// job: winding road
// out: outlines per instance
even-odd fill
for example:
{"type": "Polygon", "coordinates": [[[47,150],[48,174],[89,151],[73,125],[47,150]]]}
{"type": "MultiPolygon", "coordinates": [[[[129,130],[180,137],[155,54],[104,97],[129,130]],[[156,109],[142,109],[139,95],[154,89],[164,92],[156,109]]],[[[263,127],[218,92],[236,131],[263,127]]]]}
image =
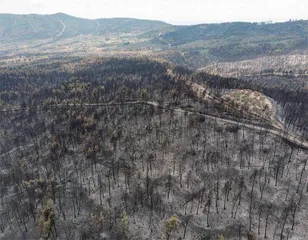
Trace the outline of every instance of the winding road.
{"type": "Polygon", "coordinates": [[[100,24],[97,20],[96,22],[97,25],[96,30],[96,34],[99,35],[99,32],[100,24]]]}
{"type": "Polygon", "coordinates": [[[58,20],[62,25],[63,27],[61,32],[55,36],[55,40],[56,39],[62,36],[66,29],[66,25],[62,22],[64,21],[58,20]]]}
{"type": "MultiPolygon", "coordinates": [[[[248,122],[242,121],[239,119],[232,119],[225,117],[219,117],[207,114],[194,111],[189,111],[179,108],[174,108],[162,105],[157,102],[153,101],[126,101],[128,102],[114,103],[97,103],[89,104],[91,103],[81,104],[63,104],[51,105],[48,107],[96,107],[111,106],[132,105],[134,104],[145,105],[162,108],[183,114],[188,114],[193,115],[200,116],[217,121],[217,122],[231,124],[243,127],[249,129],[266,132],[278,136],[303,149],[308,150],[308,141],[304,137],[288,128],[282,123],[277,115],[272,118],[270,125],[260,124],[252,121],[248,122]]],[[[204,87],[198,84],[191,82],[187,82],[187,85],[196,93],[198,97],[204,100],[210,99],[216,101],[215,97],[208,93],[204,87]]],[[[277,106],[273,103],[274,108],[273,111],[277,114],[277,106]]],[[[22,111],[27,109],[16,109],[11,112],[17,111],[22,111]]],[[[174,75],[170,69],[167,74],[174,75]]],[[[9,112],[11,111],[1,111],[4,112],[9,112]]]]}
{"type": "Polygon", "coordinates": [[[224,123],[236,125],[242,127],[256,131],[262,131],[278,136],[303,149],[308,150],[308,141],[301,136],[288,129],[279,126],[273,125],[272,127],[262,126],[252,123],[246,123],[242,121],[237,120],[233,120],[221,117],[218,117],[202,113],[184,110],[180,108],[173,108],[161,105],[159,103],[151,101],[129,101],[131,102],[115,103],[105,103],[83,104],[59,104],[50,107],[96,107],[111,106],[132,105],[136,104],[141,105],[146,105],[151,106],[158,107],[176,112],[183,114],[202,116],[208,119],[211,119],[221,123],[224,123]]]}
{"type": "MultiPolygon", "coordinates": [[[[180,108],[174,108],[162,105],[157,102],[151,101],[127,101],[129,102],[113,103],[109,103],[75,104],[63,104],[51,105],[48,107],[53,108],[68,107],[72,108],[77,107],[103,107],[112,106],[135,105],[143,105],[150,106],[158,108],[161,108],[183,114],[199,116],[202,116],[208,119],[224,124],[231,124],[248,129],[255,131],[261,131],[269,133],[279,137],[303,149],[308,150],[308,141],[301,136],[297,134],[286,128],[278,126],[260,126],[256,124],[252,123],[246,123],[242,121],[238,120],[233,120],[226,118],[214,116],[207,114],[192,111],[188,111],[180,108]]],[[[11,154],[19,148],[15,148],[10,150],[11,154]]],[[[26,148],[34,146],[32,144],[28,144],[26,148]]],[[[2,153],[1,157],[7,153],[2,153]]],[[[23,111],[27,109],[23,109],[19,111],[23,111]]]]}
{"type": "Polygon", "coordinates": [[[158,36],[160,41],[165,43],[168,44],[169,47],[173,46],[171,45],[173,44],[170,44],[167,40],[163,39],[162,34],[163,33],[159,33],[158,36]]]}

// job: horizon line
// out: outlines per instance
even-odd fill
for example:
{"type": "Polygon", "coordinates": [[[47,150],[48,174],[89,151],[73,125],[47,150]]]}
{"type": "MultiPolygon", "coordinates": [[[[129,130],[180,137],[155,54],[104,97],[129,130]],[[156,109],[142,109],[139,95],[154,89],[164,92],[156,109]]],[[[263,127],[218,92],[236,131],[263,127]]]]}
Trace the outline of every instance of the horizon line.
{"type": "Polygon", "coordinates": [[[54,15],[61,14],[81,19],[89,20],[110,19],[133,19],[138,20],[157,21],[164,22],[164,23],[177,26],[184,25],[190,26],[195,25],[215,24],[234,23],[241,23],[262,24],[269,24],[284,23],[289,22],[304,21],[308,21],[308,19],[298,19],[280,20],[275,21],[273,20],[263,20],[253,21],[245,20],[223,21],[208,22],[204,21],[204,22],[198,20],[180,21],[176,20],[172,21],[168,21],[157,19],[137,18],[133,17],[118,16],[114,17],[110,17],[104,18],[105,17],[92,18],[77,16],[72,14],[64,13],[66,12],[45,13],[16,13],[0,12],[0,15],[6,15],[4,14],[10,15],[29,16],[29,15],[50,16],[54,15]]]}

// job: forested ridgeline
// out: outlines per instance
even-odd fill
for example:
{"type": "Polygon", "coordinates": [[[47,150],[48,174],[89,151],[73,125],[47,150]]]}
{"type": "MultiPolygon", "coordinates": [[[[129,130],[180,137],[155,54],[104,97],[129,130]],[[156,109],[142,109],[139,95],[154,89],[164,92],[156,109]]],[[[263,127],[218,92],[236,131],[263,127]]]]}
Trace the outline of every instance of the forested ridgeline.
{"type": "Polygon", "coordinates": [[[176,83],[167,74],[166,68],[163,64],[145,59],[143,60],[131,59],[127,60],[113,59],[109,59],[91,63],[83,62],[75,64],[59,63],[44,65],[35,65],[27,68],[3,70],[1,73],[1,96],[2,104],[19,104],[22,102],[27,105],[32,106],[26,102],[34,101],[37,104],[42,103],[49,98],[56,99],[60,101],[74,97],[76,101],[109,101],[114,100],[118,97],[125,96],[133,98],[142,88],[162,92],[169,88],[176,83]],[[124,91],[128,91],[126,95],[124,91]]]}
{"type": "MultiPolygon", "coordinates": [[[[35,111],[43,107],[55,106],[58,104],[86,104],[133,101],[154,101],[165,106],[175,106],[187,109],[193,111],[200,111],[218,116],[222,115],[246,118],[245,114],[226,108],[221,104],[216,102],[199,99],[196,94],[191,88],[189,83],[194,81],[194,74],[189,70],[171,66],[165,62],[154,61],[146,58],[141,59],[130,58],[130,59],[108,58],[110,59],[91,59],[81,60],[70,63],[66,61],[60,62],[52,62],[49,64],[38,64],[20,68],[21,69],[11,68],[5,69],[0,73],[2,110],[23,109],[31,109],[31,111],[35,111]]],[[[210,80],[212,76],[205,76],[204,82],[210,80]]],[[[215,95],[215,89],[207,89],[215,95]]]]}

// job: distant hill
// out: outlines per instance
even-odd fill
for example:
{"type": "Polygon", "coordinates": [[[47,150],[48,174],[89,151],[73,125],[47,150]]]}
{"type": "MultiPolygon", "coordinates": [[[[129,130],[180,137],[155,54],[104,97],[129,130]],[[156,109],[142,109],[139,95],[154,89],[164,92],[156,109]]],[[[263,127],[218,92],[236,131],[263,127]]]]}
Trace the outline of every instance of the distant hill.
{"type": "Polygon", "coordinates": [[[270,56],[278,56],[296,54],[306,54],[308,50],[308,20],[291,21],[280,23],[256,23],[240,22],[213,24],[203,24],[191,26],[176,26],[160,21],[144,20],[127,18],[97,19],[92,20],[74,17],[61,13],[50,15],[22,15],[0,14],[0,41],[2,48],[0,52],[2,57],[11,56],[14,62],[17,57],[40,55],[50,56],[52,54],[62,56],[66,54],[82,55],[95,54],[144,55],[162,58],[172,63],[183,65],[195,69],[204,67],[216,62],[231,62],[270,56]]]}
{"type": "Polygon", "coordinates": [[[231,40],[247,38],[256,37],[259,39],[263,37],[267,39],[274,39],[278,38],[286,40],[292,38],[304,38],[308,36],[308,21],[301,20],[299,21],[294,21],[279,23],[270,24],[262,23],[235,22],[231,23],[209,24],[205,24],[190,26],[179,26],[174,29],[176,30],[166,33],[163,37],[165,39],[176,45],[181,45],[189,43],[194,41],[203,40],[222,39],[231,40]]]}
{"type": "Polygon", "coordinates": [[[160,21],[143,20],[124,18],[102,19],[93,20],[78,18],[61,13],[50,15],[38,15],[34,14],[26,15],[0,14],[0,42],[22,42],[28,40],[37,40],[53,38],[69,38],[80,35],[85,35],[89,34],[96,35],[101,35],[109,33],[131,33],[140,34],[158,28],[168,26],[168,24],[160,21]]]}
{"type": "Polygon", "coordinates": [[[268,24],[264,23],[251,23],[241,22],[214,24],[205,24],[193,26],[180,26],[176,27],[171,31],[164,34],[159,37],[172,46],[176,47],[195,49],[195,54],[206,54],[210,59],[221,60],[240,60],[263,55],[276,55],[300,49],[308,49],[308,21],[300,20],[281,23],[268,24]]]}

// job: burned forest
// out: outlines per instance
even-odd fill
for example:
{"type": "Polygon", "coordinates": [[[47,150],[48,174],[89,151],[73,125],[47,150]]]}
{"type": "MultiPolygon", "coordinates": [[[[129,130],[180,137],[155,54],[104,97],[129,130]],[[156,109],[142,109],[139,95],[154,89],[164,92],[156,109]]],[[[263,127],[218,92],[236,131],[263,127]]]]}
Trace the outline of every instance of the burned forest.
{"type": "Polygon", "coordinates": [[[302,83],[283,84],[273,78],[271,83],[240,78],[225,78],[172,65],[163,60],[144,58],[59,58],[28,65],[0,67],[0,239],[7,239],[181,239],[250,239],[291,239],[308,239],[308,184],[308,128],[308,91],[302,83]]]}

